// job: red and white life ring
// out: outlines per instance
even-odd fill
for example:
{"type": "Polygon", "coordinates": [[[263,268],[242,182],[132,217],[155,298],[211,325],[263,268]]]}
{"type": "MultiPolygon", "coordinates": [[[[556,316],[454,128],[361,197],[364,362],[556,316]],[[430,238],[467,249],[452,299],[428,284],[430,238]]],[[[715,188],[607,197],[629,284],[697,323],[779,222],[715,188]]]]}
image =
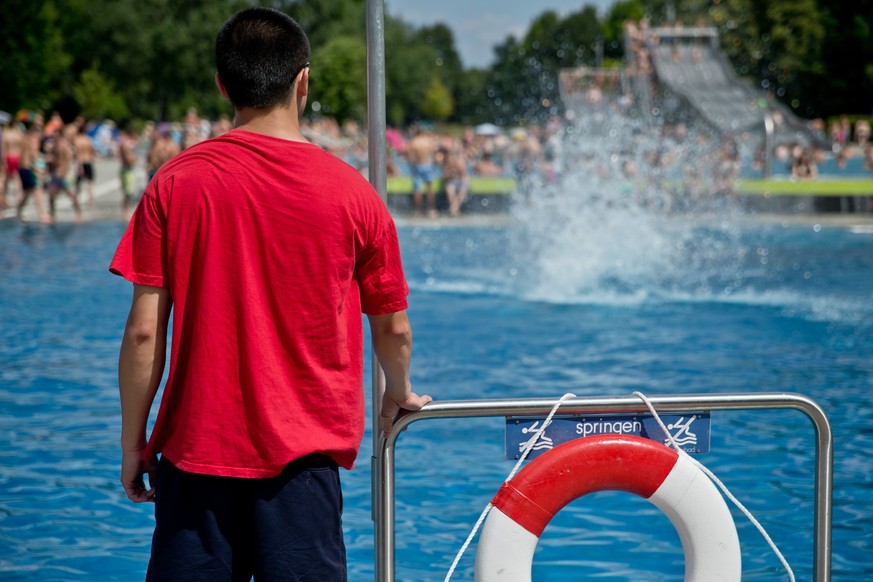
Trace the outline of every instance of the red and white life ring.
{"type": "Polygon", "coordinates": [[[476,582],[511,581],[530,581],[534,551],[540,535],[554,515],[571,501],[589,493],[606,490],[621,490],[642,496],[658,507],[672,522],[680,537],[686,562],[685,582],[739,581],[741,577],[741,553],[735,525],[727,505],[709,478],[685,456],[656,442],[638,437],[604,435],[573,440],[541,455],[501,487],[492,501],[493,507],[484,525],[476,553],[475,578],[476,582]]]}

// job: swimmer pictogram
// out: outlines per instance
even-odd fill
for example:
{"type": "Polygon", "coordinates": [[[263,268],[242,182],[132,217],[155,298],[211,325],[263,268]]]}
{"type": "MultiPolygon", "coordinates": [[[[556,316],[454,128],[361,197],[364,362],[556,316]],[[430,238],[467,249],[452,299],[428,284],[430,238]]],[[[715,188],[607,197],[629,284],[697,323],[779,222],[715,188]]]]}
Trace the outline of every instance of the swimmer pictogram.
{"type": "MultiPolygon", "coordinates": [[[[553,439],[547,436],[544,429],[543,434],[532,449],[534,451],[549,450],[554,447],[553,439]]],[[[532,437],[540,428],[538,420],[530,426],[521,428],[521,433],[532,437]]],[[[529,447],[530,439],[518,443],[518,449],[521,454],[529,447]]],[[[548,426],[552,423],[550,422],[544,426],[548,426]]]]}
{"type": "MultiPolygon", "coordinates": [[[[686,422],[684,417],[680,417],[680,419],[674,423],[667,424],[667,427],[670,431],[675,441],[679,446],[696,445],[698,441],[697,435],[690,430],[692,423],[696,420],[696,416],[690,416],[686,422]]],[[[664,443],[668,442],[669,439],[665,438],[664,443]]]]}

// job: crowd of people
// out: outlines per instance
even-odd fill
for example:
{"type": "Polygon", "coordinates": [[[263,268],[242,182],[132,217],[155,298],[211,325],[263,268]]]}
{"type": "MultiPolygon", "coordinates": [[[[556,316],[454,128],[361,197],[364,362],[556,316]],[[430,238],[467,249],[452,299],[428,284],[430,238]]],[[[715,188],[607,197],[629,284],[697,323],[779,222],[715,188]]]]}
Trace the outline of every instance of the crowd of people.
{"type": "Polygon", "coordinates": [[[94,204],[94,165],[96,154],[92,138],[86,134],[85,119],[79,118],[66,125],[56,112],[46,122],[40,113],[22,112],[4,128],[2,138],[3,165],[2,170],[2,191],[0,195],[0,211],[12,205],[10,193],[11,186],[17,187],[18,199],[14,206],[19,217],[31,196],[35,202],[39,221],[48,223],[54,221],[57,198],[65,196],[71,199],[77,220],[82,220],[82,209],[79,200],[82,191],[86,192],[87,202],[92,208],[94,204]]]}
{"type": "MultiPolygon", "coordinates": [[[[387,171],[389,178],[404,177],[411,178],[412,209],[415,214],[435,218],[443,208],[438,202],[438,194],[444,194],[446,210],[451,217],[459,217],[470,193],[470,178],[475,177],[513,177],[519,182],[519,190],[529,195],[529,186],[535,177],[554,184],[560,171],[560,154],[566,127],[557,116],[547,123],[504,131],[490,124],[452,128],[441,131],[426,125],[414,125],[404,130],[389,128],[386,135],[388,148],[387,171]]],[[[367,170],[367,136],[356,122],[348,121],[342,124],[331,118],[304,121],[303,132],[308,138],[366,174],[367,170]]]]}
{"type": "MultiPolygon", "coordinates": [[[[145,184],[163,164],[183,150],[203,140],[224,134],[233,127],[227,115],[211,121],[200,117],[193,107],[180,122],[146,122],[139,132],[130,127],[121,129],[111,120],[95,122],[78,118],[67,124],[55,113],[47,123],[38,112],[23,111],[7,124],[3,131],[4,174],[0,209],[15,207],[19,217],[30,199],[34,200],[40,222],[53,222],[55,202],[61,195],[71,198],[77,219],[82,220],[84,195],[90,208],[94,206],[94,163],[96,157],[115,158],[120,162],[121,209],[128,218],[145,184]]],[[[554,183],[558,175],[563,127],[555,117],[549,124],[504,132],[490,124],[438,132],[429,126],[419,125],[402,130],[390,128],[387,133],[388,153],[387,167],[389,177],[411,177],[413,209],[416,214],[436,217],[444,210],[452,217],[460,216],[470,193],[471,176],[516,178],[528,196],[534,175],[554,183]]],[[[368,167],[367,133],[352,120],[340,124],[332,117],[302,120],[302,131],[309,140],[366,174],[368,167]]]]}
{"type": "MultiPolygon", "coordinates": [[[[796,180],[812,180],[822,175],[873,174],[873,145],[870,121],[862,117],[853,123],[845,115],[826,124],[821,118],[810,121],[808,126],[815,139],[804,142],[788,140],[775,144],[771,153],[774,166],[774,175],[789,175],[796,180]]],[[[764,153],[760,146],[755,154],[752,166],[755,170],[762,170],[764,166],[764,153]]]]}
{"type": "Polygon", "coordinates": [[[83,220],[83,203],[88,208],[95,208],[95,164],[98,158],[116,158],[120,164],[121,211],[124,217],[129,217],[146,181],[167,161],[184,149],[202,140],[222,134],[232,129],[230,119],[225,115],[213,123],[200,118],[193,107],[181,123],[146,123],[140,132],[128,126],[121,131],[113,120],[89,121],[79,116],[67,124],[56,111],[47,120],[40,111],[22,110],[2,128],[2,164],[0,168],[0,212],[13,207],[20,219],[30,200],[34,200],[38,221],[51,224],[56,219],[56,202],[63,197],[69,198],[77,221],[83,220]]]}
{"type": "MultiPolygon", "coordinates": [[[[863,159],[865,169],[873,172],[873,141],[871,141],[871,124],[869,120],[863,118],[856,120],[853,124],[847,116],[843,115],[838,119],[831,122],[828,131],[827,135],[831,145],[831,151],[836,160],[837,168],[845,168],[849,161],[855,159],[863,159]]],[[[823,130],[824,124],[822,120],[816,120],[812,126],[817,130],[823,130]]]]}
{"type": "MultiPolygon", "coordinates": [[[[620,151],[620,164],[592,164],[591,158],[567,148],[566,138],[574,133],[570,121],[554,116],[545,123],[505,131],[490,124],[437,130],[429,125],[415,125],[403,130],[388,128],[388,176],[411,179],[412,213],[433,218],[445,212],[451,217],[461,216],[469,199],[472,177],[503,177],[515,179],[519,196],[529,203],[536,189],[558,183],[565,166],[588,168],[600,175],[613,171],[616,179],[632,185],[642,196],[668,174],[681,179],[684,189],[674,195],[699,197],[704,189],[717,196],[732,192],[732,183],[744,169],[737,141],[727,138],[714,142],[702,135],[692,137],[684,124],[662,126],[660,134],[646,144],[635,144],[636,152],[620,151]],[[683,154],[686,149],[694,150],[699,160],[691,165],[683,154]]],[[[69,198],[78,221],[83,218],[83,208],[94,208],[94,167],[97,157],[116,158],[120,163],[121,213],[128,218],[145,185],[163,164],[185,149],[201,141],[229,132],[233,126],[227,115],[208,121],[192,107],[179,122],[146,122],[139,132],[130,127],[120,130],[113,121],[87,121],[79,117],[66,124],[56,112],[45,121],[39,112],[22,111],[3,128],[0,209],[15,208],[18,217],[32,198],[39,221],[49,223],[55,220],[56,201],[69,198]]],[[[771,152],[774,162],[797,179],[815,179],[823,163],[832,158],[838,171],[852,160],[863,160],[864,168],[873,172],[873,150],[870,122],[862,118],[852,124],[846,115],[826,125],[821,120],[810,121],[810,128],[820,136],[819,144],[778,143],[771,152]]],[[[349,120],[341,124],[329,116],[303,120],[301,129],[308,139],[367,175],[368,169],[367,134],[357,122],[349,120]]],[[[760,149],[752,156],[748,170],[761,171],[765,159],[760,149]]]]}

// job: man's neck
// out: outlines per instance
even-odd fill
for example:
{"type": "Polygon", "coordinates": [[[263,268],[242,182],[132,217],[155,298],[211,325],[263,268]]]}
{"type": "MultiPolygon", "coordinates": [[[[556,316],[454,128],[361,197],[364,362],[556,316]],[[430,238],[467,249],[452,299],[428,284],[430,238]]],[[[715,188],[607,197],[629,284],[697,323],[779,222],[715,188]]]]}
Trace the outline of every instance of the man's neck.
{"type": "Polygon", "coordinates": [[[254,133],[270,136],[291,141],[308,142],[301,132],[297,111],[294,106],[288,107],[277,107],[266,109],[245,108],[236,110],[234,122],[234,128],[241,129],[254,133]]]}

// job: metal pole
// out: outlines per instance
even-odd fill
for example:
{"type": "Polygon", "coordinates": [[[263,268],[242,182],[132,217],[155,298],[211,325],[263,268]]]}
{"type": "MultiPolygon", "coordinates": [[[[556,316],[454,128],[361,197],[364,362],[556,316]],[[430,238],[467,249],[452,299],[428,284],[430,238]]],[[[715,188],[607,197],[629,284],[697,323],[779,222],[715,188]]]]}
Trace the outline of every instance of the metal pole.
{"type": "MultiPolygon", "coordinates": [[[[367,111],[369,176],[370,182],[387,204],[386,110],[385,97],[384,0],[366,0],[366,28],[368,95],[367,111]]],[[[372,424],[373,456],[371,460],[372,508],[374,524],[375,564],[375,579],[378,580],[383,566],[380,562],[381,551],[380,540],[380,526],[383,521],[381,504],[382,494],[381,473],[379,457],[377,453],[381,447],[380,410],[385,387],[385,377],[374,351],[372,358],[372,424]]]]}
{"type": "Polygon", "coordinates": [[[773,140],[775,128],[773,117],[768,109],[765,113],[763,122],[764,126],[764,141],[763,145],[764,153],[764,178],[768,179],[772,177],[773,156],[773,140]]]}
{"type": "MultiPolygon", "coordinates": [[[[830,424],[825,412],[815,401],[801,394],[789,393],[735,393],[731,394],[706,394],[650,396],[649,400],[659,412],[698,410],[795,409],[805,413],[814,425],[816,431],[814,545],[814,582],[831,582],[831,542],[833,453],[833,438],[830,424]]],[[[381,531],[383,568],[380,582],[394,582],[394,464],[394,455],[397,436],[414,421],[438,418],[483,417],[523,415],[546,416],[557,403],[557,399],[494,399],[484,400],[434,402],[398,420],[381,448],[383,489],[382,494],[383,511],[381,531]]],[[[640,399],[633,396],[575,398],[566,400],[560,410],[560,414],[623,413],[645,413],[649,410],[640,399]]]]}
{"type": "Polygon", "coordinates": [[[816,405],[815,417],[811,412],[806,412],[812,420],[816,430],[816,465],[814,523],[814,559],[813,564],[814,578],[815,582],[831,582],[832,527],[833,465],[833,436],[830,423],[824,411],[816,405]]]}

